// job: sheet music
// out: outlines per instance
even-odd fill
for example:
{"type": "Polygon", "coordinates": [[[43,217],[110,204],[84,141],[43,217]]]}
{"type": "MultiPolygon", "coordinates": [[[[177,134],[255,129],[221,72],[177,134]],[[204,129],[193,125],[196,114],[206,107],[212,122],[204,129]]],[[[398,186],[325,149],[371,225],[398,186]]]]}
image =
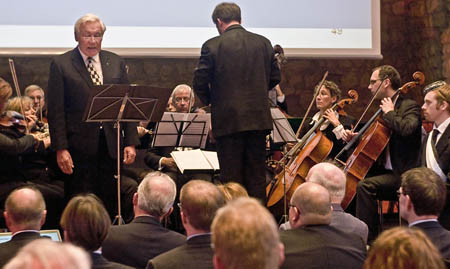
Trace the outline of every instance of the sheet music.
{"type": "Polygon", "coordinates": [[[182,174],[187,170],[200,170],[209,171],[218,170],[219,166],[216,152],[206,152],[199,149],[194,150],[186,151],[172,151],[171,155],[178,167],[182,174]]]}
{"type": "Polygon", "coordinates": [[[277,108],[271,108],[271,113],[273,121],[273,129],[271,133],[272,138],[274,142],[274,143],[293,142],[297,142],[296,135],[288,121],[281,111],[277,108]]]}
{"type": "Polygon", "coordinates": [[[160,122],[157,123],[156,134],[153,143],[153,147],[177,146],[178,132],[181,127],[181,123],[184,119],[184,114],[180,113],[165,112],[160,122]]]}
{"type": "Polygon", "coordinates": [[[189,147],[199,147],[203,149],[205,148],[206,144],[207,137],[211,120],[211,113],[203,114],[193,113],[189,113],[185,115],[183,126],[183,133],[180,138],[180,146],[189,147]]]}

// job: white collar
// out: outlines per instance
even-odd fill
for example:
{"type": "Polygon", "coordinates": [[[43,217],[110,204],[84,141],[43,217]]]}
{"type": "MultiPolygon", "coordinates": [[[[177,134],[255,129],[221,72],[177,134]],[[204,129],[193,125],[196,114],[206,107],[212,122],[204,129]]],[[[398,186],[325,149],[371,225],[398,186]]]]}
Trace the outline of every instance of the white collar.
{"type": "Polygon", "coordinates": [[[437,130],[441,133],[439,134],[443,134],[447,128],[450,123],[450,117],[448,117],[445,121],[440,124],[438,128],[434,122],[433,126],[433,129],[439,129],[437,130]]]}
{"type": "MultiPolygon", "coordinates": [[[[88,64],[88,60],[89,56],[85,55],[80,49],[78,46],[78,49],[82,57],[85,64],[86,65],[88,64]]],[[[99,54],[97,54],[92,57],[91,57],[95,63],[100,63],[100,61],[99,54]]]]}

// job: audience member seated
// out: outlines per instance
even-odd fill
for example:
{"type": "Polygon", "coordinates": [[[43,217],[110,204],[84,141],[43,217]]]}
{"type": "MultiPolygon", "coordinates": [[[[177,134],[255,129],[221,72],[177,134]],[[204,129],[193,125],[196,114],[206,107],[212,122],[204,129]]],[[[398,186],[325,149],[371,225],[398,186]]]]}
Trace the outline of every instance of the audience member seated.
{"type": "Polygon", "coordinates": [[[110,226],[110,220],[109,215],[99,198],[93,194],[87,194],[83,195],[77,195],[70,200],[63,212],[61,219],[61,226],[64,231],[64,240],[80,247],[89,252],[92,260],[92,269],[109,268],[116,268],[121,269],[130,268],[130,267],[115,263],[109,261],[102,256],[101,250],[101,246],[108,233],[110,226]]]}
{"type": "Polygon", "coordinates": [[[91,262],[86,252],[80,248],[67,243],[62,243],[56,242],[46,239],[40,239],[32,242],[20,250],[16,257],[13,258],[3,269],[28,269],[32,268],[41,269],[39,268],[48,269],[91,269],[91,262]]]}
{"type": "Polygon", "coordinates": [[[364,269],[443,269],[445,267],[438,250],[421,230],[417,229],[410,229],[402,227],[397,227],[385,231],[375,240],[369,251],[368,256],[364,264],[364,269]]]}
{"type": "Polygon", "coordinates": [[[326,188],[316,183],[306,182],[299,186],[293,195],[290,202],[289,217],[289,221],[292,229],[280,232],[281,241],[284,243],[286,260],[282,268],[331,268],[335,269],[342,268],[361,268],[364,262],[366,255],[366,245],[363,239],[358,235],[343,231],[335,227],[330,225],[332,217],[332,209],[330,196],[326,188]]]}
{"type": "Polygon", "coordinates": [[[253,198],[242,197],[230,202],[218,211],[214,219],[211,227],[212,237],[212,244],[214,252],[214,268],[219,269],[236,269],[241,268],[264,269],[272,269],[279,268],[284,259],[283,246],[280,241],[277,225],[273,217],[267,209],[261,205],[259,201],[253,198]]]}
{"type": "Polygon", "coordinates": [[[21,248],[33,240],[41,238],[39,231],[44,223],[46,218],[46,205],[43,197],[39,190],[33,187],[24,187],[15,190],[10,194],[6,200],[5,207],[3,214],[5,218],[7,227],[13,235],[10,241],[0,244],[0,268],[5,265],[8,261],[16,255],[20,248],[21,248]]]}
{"type": "MultiPolygon", "coordinates": [[[[346,181],[346,177],[342,170],[330,163],[320,163],[313,166],[309,171],[306,178],[307,181],[319,184],[326,188],[330,195],[332,208],[333,208],[330,226],[332,226],[347,233],[352,233],[360,236],[366,244],[367,243],[368,231],[367,224],[352,215],[345,212],[341,206],[341,203],[345,195],[346,181]]],[[[290,224],[287,222],[279,227],[282,230],[290,229],[290,224]]]]}
{"type": "Polygon", "coordinates": [[[165,228],[161,225],[161,221],[170,215],[173,210],[173,205],[176,194],[176,186],[174,181],[168,176],[160,172],[152,172],[145,177],[138,187],[138,191],[133,195],[133,202],[135,218],[131,223],[125,225],[115,226],[111,227],[107,237],[103,244],[102,248],[104,256],[113,261],[139,268],[145,268],[149,260],[160,254],[168,251],[185,243],[187,238],[185,236],[165,228]]]}
{"type": "Polygon", "coordinates": [[[444,259],[450,260],[450,232],[442,227],[438,221],[438,217],[445,204],[446,194],[446,187],[444,181],[431,169],[422,167],[409,170],[402,174],[402,181],[399,193],[400,215],[409,223],[409,227],[417,228],[421,230],[427,235],[430,240],[438,249],[444,259]]]}
{"type": "Polygon", "coordinates": [[[219,190],[222,192],[227,203],[228,201],[234,200],[240,197],[249,197],[247,192],[245,188],[240,184],[236,182],[226,182],[228,183],[218,185],[219,190]]]}
{"type": "Polygon", "coordinates": [[[147,268],[164,269],[184,269],[188,268],[205,269],[213,268],[213,251],[211,248],[211,240],[210,227],[217,210],[225,204],[224,196],[214,184],[203,180],[191,180],[182,187],[180,194],[180,201],[181,219],[187,235],[187,240],[185,244],[160,255],[149,261],[147,268]]]}

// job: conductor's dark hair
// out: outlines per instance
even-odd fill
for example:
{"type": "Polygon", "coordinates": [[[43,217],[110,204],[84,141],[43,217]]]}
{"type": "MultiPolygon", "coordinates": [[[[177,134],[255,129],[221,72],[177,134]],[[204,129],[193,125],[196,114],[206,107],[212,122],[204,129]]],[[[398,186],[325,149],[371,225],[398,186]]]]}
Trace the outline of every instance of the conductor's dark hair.
{"type": "Polygon", "coordinates": [[[215,8],[212,15],[212,19],[215,24],[217,24],[217,19],[220,19],[222,22],[227,23],[234,21],[241,23],[241,12],[240,8],[237,4],[229,2],[224,2],[219,4],[215,7],[215,8]]]}

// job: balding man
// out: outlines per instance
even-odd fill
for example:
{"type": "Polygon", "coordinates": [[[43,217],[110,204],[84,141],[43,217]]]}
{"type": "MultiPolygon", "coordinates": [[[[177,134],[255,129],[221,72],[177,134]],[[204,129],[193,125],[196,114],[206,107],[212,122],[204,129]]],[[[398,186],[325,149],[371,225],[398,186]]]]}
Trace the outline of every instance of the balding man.
{"type": "Polygon", "coordinates": [[[33,240],[41,238],[39,231],[44,223],[47,214],[45,201],[39,190],[33,187],[24,187],[15,190],[9,195],[5,203],[5,210],[3,214],[5,218],[7,227],[11,231],[13,235],[10,241],[0,244],[0,268],[2,268],[10,259],[14,257],[19,250],[21,248],[33,240]]]}
{"type": "Polygon", "coordinates": [[[246,197],[242,197],[230,202],[218,211],[216,216],[213,221],[211,228],[212,234],[212,241],[214,249],[214,258],[213,260],[215,269],[237,269],[241,268],[272,269],[278,268],[284,259],[283,246],[281,243],[275,220],[268,210],[255,199],[246,197]]]}
{"type": "Polygon", "coordinates": [[[161,225],[161,221],[167,217],[172,213],[176,192],[175,182],[168,176],[160,172],[154,172],[147,175],[139,185],[137,193],[134,194],[133,201],[135,218],[131,223],[124,225],[111,227],[110,231],[102,246],[102,250],[103,254],[108,260],[138,268],[145,268],[149,259],[181,245],[185,243],[186,237],[178,233],[168,230],[161,225]]]}
{"type": "Polygon", "coordinates": [[[148,262],[147,268],[164,269],[183,269],[188,268],[205,269],[213,267],[212,259],[213,257],[213,251],[211,248],[211,240],[210,227],[215,215],[216,211],[225,204],[225,200],[224,196],[217,186],[208,181],[200,180],[191,180],[181,188],[180,199],[181,219],[187,235],[187,240],[185,244],[170,251],[162,254],[148,262]]]}
{"type": "Polygon", "coordinates": [[[344,212],[341,203],[345,195],[346,181],[346,177],[342,170],[330,163],[319,163],[312,167],[309,171],[306,179],[307,181],[316,183],[321,185],[327,189],[330,195],[332,208],[333,208],[332,216],[330,225],[345,232],[355,234],[361,237],[365,243],[367,242],[368,232],[368,226],[362,221],[348,213],[344,212]]]}
{"type": "Polygon", "coordinates": [[[330,226],[332,215],[331,199],[327,189],[320,185],[312,182],[305,182],[297,188],[290,201],[289,220],[292,229],[280,232],[280,237],[285,246],[285,252],[286,260],[282,267],[283,268],[361,268],[364,262],[366,255],[366,246],[363,240],[358,236],[354,234],[342,231],[334,227],[330,226]]]}

